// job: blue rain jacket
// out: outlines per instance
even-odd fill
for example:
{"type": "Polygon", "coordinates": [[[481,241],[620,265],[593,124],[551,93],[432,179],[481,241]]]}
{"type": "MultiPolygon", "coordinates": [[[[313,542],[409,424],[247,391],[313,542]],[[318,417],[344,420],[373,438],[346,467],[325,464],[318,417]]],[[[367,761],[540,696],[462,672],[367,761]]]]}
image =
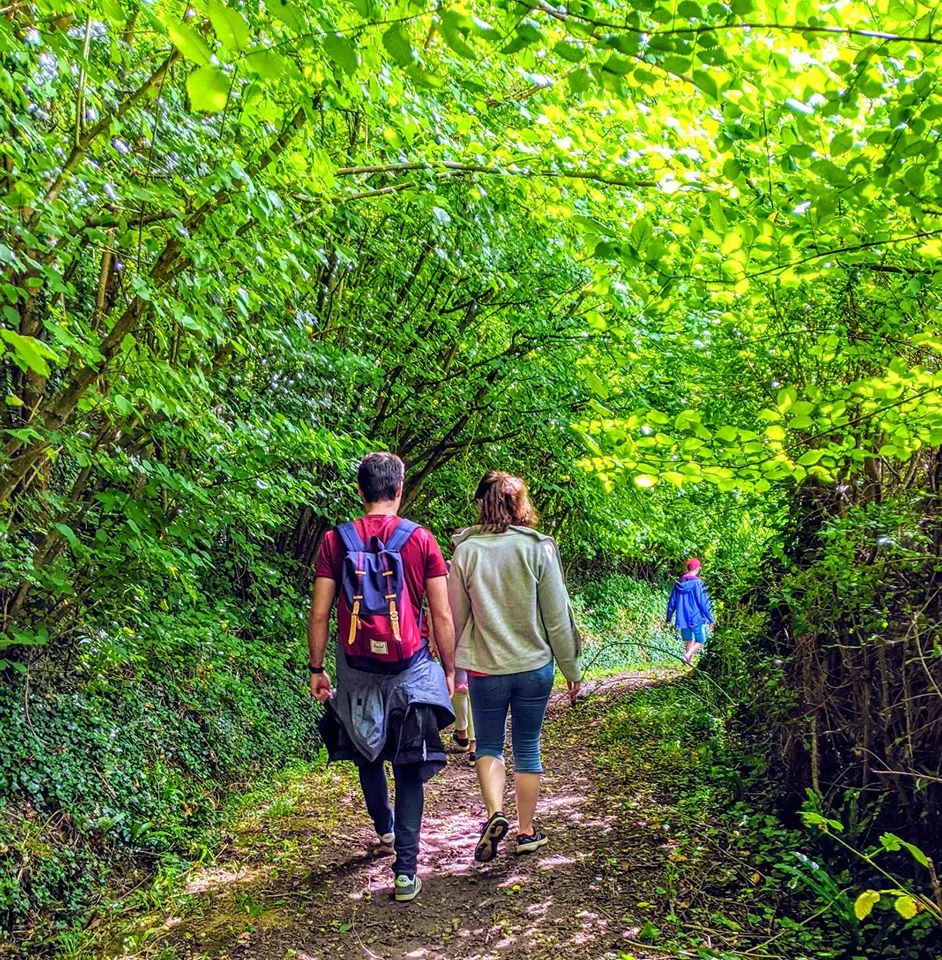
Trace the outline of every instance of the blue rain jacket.
{"type": "Polygon", "coordinates": [[[705,584],[697,576],[684,576],[674,586],[669,599],[666,618],[669,624],[676,614],[676,626],[681,629],[688,628],[695,628],[703,624],[711,623],[715,620],[705,584]]]}

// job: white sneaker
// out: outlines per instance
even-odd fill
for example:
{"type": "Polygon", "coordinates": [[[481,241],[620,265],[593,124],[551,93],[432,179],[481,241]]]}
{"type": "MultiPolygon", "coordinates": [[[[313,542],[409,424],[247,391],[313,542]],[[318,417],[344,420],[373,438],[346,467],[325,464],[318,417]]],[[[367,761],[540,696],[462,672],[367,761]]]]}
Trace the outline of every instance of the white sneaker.
{"type": "Polygon", "coordinates": [[[388,856],[393,854],[395,850],[395,835],[392,831],[378,836],[370,845],[370,853],[375,857],[388,856]]]}

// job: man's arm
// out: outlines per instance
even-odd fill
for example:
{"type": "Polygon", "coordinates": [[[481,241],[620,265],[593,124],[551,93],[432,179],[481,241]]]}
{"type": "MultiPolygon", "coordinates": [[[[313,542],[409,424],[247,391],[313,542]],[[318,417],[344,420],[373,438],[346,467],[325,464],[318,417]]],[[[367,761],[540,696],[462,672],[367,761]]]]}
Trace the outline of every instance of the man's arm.
{"type": "Polygon", "coordinates": [[[453,695],[455,667],[454,663],[456,642],[452,614],[448,594],[447,578],[443,576],[427,579],[425,586],[429,605],[431,623],[448,686],[449,694],[453,695]]]}
{"type": "MultiPolygon", "coordinates": [[[[314,584],[308,624],[309,666],[317,668],[323,667],[326,649],[329,637],[330,619],[336,592],[336,584],[332,578],[316,577],[314,584]]],[[[312,673],[310,685],[311,695],[322,702],[328,699],[332,690],[330,677],[325,673],[312,673]]]]}

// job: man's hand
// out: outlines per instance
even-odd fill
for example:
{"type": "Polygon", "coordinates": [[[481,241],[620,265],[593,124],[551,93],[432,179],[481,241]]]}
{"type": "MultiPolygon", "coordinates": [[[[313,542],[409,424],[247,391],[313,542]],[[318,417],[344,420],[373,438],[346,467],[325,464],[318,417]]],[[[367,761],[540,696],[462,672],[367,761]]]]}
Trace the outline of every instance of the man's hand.
{"type": "Polygon", "coordinates": [[[567,691],[571,703],[574,703],[578,696],[581,689],[581,681],[571,681],[567,680],[567,691]]]}
{"type": "Polygon", "coordinates": [[[310,695],[322,703],[327,701],[331,695],[332,691],[332,684],[329,676],[326,672],[318,674],[312,674],[310,678],[310,695]]]}
{"type": "Polygon", "coordinates": [[[446,684],[449,697],[450,698],[454,697],[455,687],[455,674],[453,670],[449,672],[447,670],[445,673],[446,684]]]}

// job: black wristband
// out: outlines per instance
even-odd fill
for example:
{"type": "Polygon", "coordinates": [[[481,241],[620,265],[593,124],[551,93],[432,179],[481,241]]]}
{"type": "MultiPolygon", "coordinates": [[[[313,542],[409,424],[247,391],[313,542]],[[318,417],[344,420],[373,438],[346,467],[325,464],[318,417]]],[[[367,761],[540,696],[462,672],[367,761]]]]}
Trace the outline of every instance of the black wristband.
{"type": "Polygon", "coordinates": [[[322,666],[318,667],[309,664],[309,670],[312,675],[319,675],[325,673],[325,667],[322,666]]]}

